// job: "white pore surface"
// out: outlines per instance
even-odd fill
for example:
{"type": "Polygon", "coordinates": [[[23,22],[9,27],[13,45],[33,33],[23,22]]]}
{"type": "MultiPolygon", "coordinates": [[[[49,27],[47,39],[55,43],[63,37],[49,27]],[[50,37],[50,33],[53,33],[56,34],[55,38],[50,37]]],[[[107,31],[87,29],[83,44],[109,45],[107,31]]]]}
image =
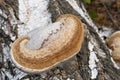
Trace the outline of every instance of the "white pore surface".
{"type": "Polygon", "coordinates": [[[57,23],[50,24],[48,27],[41,31],[39,31],[40,28],[34,30],[30,32],[31,33],[27,35],[30,37],[29,43],[28,41],[27,46],[29,49],[38,49],[42,47],[40,46],[44,46],[42,44],[44,43],[42,42],[46,40],[48,43],[48,38],[53,37],[49,40],[50,43],[50,40],[53,41],[53,39],[57,38],[58,36],[59,38],[59,34],[58,29],[59,31],[61,27],[60,24],[62,23],[59,22],[55,22],[57,23]],[[54,33],[56,34],[54,38],[54,36],[53,32],[54,33]],[[51,37],[51,35],[52,35],[52,36],[51,37]],[[31,47],[31,45],[32,45],[32,46],[31,47]]]}
{"type": "Polygon", "coordinates": [[[50,23],[51,23],[51,17],[50,19],[51,15],[48,11],[47,9],[48,7],[49,0],[19,0],[19,17],[20,21],[24,23],[23,25],[19,25],[18,28],[18,34],[19,36],[24,35],[25,35],[32,30],[38,28],[38,27],[42,28],[39,30],[41,30],[45,27],[50,23]]]}

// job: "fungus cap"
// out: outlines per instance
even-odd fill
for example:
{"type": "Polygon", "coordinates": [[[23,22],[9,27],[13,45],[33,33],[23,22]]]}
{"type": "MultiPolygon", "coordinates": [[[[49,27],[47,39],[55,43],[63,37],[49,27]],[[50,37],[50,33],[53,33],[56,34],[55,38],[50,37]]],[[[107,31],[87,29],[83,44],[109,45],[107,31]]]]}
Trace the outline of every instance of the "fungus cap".
{"type": "Polygon", "coordinates": [[[120,62],[120,31],[118,31],[114,33],[108,38],[107,38],[106,42],[108,46],[112,51],[112,55],[113,59],[117,62],[120,62]]]}
{"type": "Polygon", "coordinates": [[[23,36],[18,38],[13,44],[11,48],[11,56],[13,61],[16,65],[19,68],[25,71],[30,72],[39,72],[44,71],[51,68],[59,63],[64,61],[70,58],[76,54],[78,51],[79,53],[84,37],[84,28],[81,21],[75,16],[70,14],[66,14],[61,16],[55,21],[61,23],[60,26],[55,26],[60,28],[55,30],[55,33],[54,31],[48,32],[48,36],[50,36],[46,38],[48,39],[43,39],[43,41],[40,48],[38,49],[29,49],[27,46],[28,41],[29,43],[30,38],[27,36],[23,36]]]}

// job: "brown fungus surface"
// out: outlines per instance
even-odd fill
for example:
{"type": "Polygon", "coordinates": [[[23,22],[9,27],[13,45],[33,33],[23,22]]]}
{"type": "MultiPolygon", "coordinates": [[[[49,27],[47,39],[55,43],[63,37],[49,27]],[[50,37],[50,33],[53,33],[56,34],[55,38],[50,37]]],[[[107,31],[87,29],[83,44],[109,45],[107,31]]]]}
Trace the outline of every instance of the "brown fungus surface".
{"type": "Polygon", "coordinates": [[[81,47],[84,37],[84,28],[81,21],[75,16],[70,14],[66,14],[61,16],[55,21],[57,22],[61,22],[63,25],[61,30],[52,35],[53,34],[49,35],[52,37],[48,37],[48,39],[44,41],[43,42],[42,47],[41,47],[38,49],[30,49],[26,46],[30,39],[28,36],[19,37],[13,44],[11,48],[11,56],[13,61],[16,65],[17,66],[21,69],[28,72],[39,72],[44,71],[48,69],[49,69],[57,64],[66,60],[70,58],[76,54],[80,51],[81,47]],[[59,35],[56,34],[59,33],[59,35]]]}
{"type": "Polygon", "coordinates": [[[120,31],[118,31],[114,33],[106,40],[108,46],[112,51],[112,56],[115,61],[119,63],[120,63],[120,31]]]}

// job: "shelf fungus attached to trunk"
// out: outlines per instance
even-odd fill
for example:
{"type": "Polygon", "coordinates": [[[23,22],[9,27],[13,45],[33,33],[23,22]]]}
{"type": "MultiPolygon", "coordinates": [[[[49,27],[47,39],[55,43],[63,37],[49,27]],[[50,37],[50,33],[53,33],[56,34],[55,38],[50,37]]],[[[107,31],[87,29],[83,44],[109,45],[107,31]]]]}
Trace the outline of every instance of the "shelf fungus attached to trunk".
{"type": "Polygon", "coordinates": [[[106,40],[106,42],[108,46],[112,51],[112,56],[114,60],[118,63],[120,63],[120,31],[118,31],[114,33],[106,40]]]}
{"type": "Polygon", "coordinates": [[[57,64],[66,60],[70,58],[79,52],[84,38],[84,28],[81,21],[75,16],[70,14],[66,14],[61,16],[56,20],[56,22],[47,27],[43,30],[39,31],[39,28],[37,33],[36,30],[30,33],[30,36],[28,33],[28,36],[19,37],[13,44],[11,48],[11,56],[13,61],[16,65],[19,68],[25,71],[30,72],[39,72],[44,71],[51,68],[57,64]]]}

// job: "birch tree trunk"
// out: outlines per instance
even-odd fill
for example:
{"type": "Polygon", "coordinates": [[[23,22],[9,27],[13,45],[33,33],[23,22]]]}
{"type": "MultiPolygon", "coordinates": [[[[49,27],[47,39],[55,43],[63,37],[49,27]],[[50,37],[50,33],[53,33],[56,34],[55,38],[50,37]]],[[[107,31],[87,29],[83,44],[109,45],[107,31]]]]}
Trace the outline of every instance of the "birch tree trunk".
{"type": "Polygon", "coordinates": [[[81,19],[84,25],[85,31],[84,41],[82,47],[81,51],[74,57],[71,59],[60,64],[48,71],[42,73],[36,74],[31,74],[23,72],[16,67],[12,62],[9,54],[10,54],[11,43],[18,37],[17,34],[17,25],[20,24],[19,21],[18,14],[19,16],[18,9],[18,1],[16,0],[15,1],[13,0],[8,1],[6,0],[6,2],[2,2],[0,5],[0,80],[26,80],[24,79],[33,80],[120,80],[120,71],[119,67],[116,67],[115,63],[114,63],[110,54],[110,52],[106,45],[103,41],[99,36],[98,32],[98,28],[96,26],[92,21],[87,13],[83,3],[81,0],[50,0],[48,9],[51,14],[52,18],[51,16],[53,23],[56,19],[56,18],[63,14],[73,14],[79,17],[79,19],[81,19]]]}

